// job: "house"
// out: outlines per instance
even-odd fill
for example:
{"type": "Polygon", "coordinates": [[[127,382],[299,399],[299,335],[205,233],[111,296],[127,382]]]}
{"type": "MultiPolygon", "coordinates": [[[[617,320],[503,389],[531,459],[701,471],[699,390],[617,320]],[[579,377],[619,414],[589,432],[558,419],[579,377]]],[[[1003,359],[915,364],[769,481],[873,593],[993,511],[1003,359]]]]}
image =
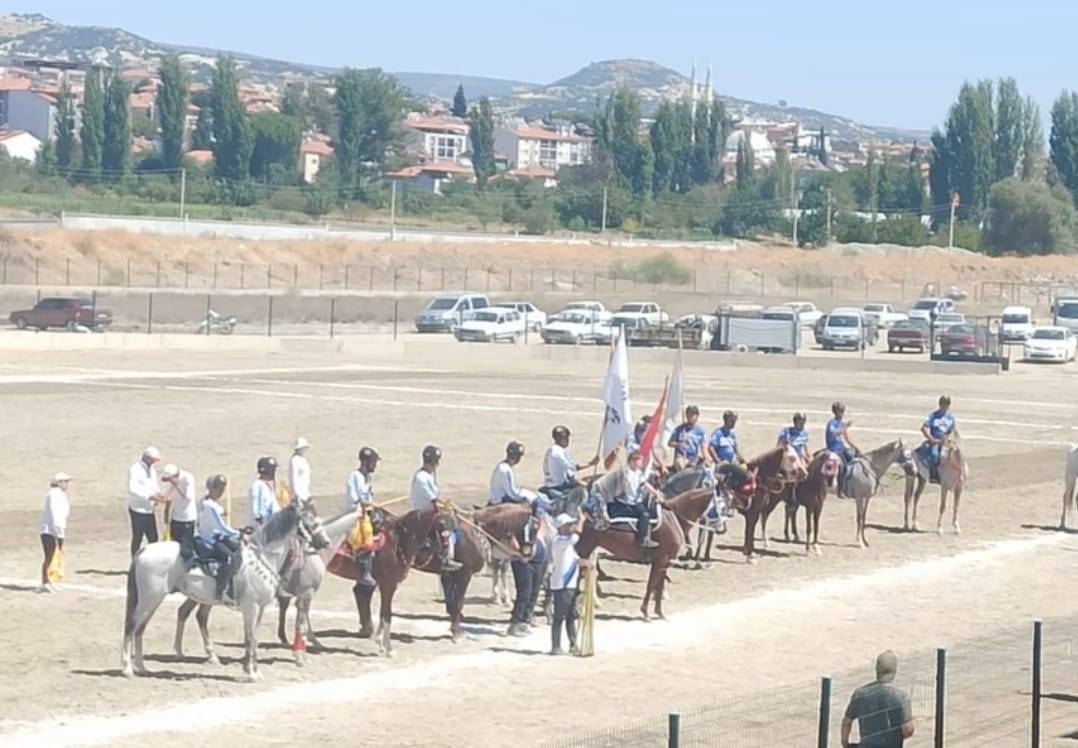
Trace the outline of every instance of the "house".
{"type": "Polygon", "coordinates": [[[409,140],[408,145],[410,150],[423,159],[430,161],[456,161],[469,151],[469,124],[462,119],[450,116],[431,115],[419,113],[412,113],[405,119],[404,128],[409,140]]]}
{"type": "Polygon", "coordinates": [[[128,98],[130,114],[137,116],[141,116],[151,120],[156,119],[156,94],[152,92],[146,92],[140,91],[129,94],[128,98]]]}
{"type": "Polygon", "coordinates": [[[773,163],[776,155],[775,148],[764,132],[746,127],[737,130],[728,136],[725,145],[725,154],[723,160],[724,166],[729,160],[736,164],[736,155],[743,142],[747,142],[752,151],[754,158],[754,164],[757,168],[773,163]]]}
{"type": "Polygon", "coordinates": [[[406,167],[398,171],[386,173],[384,177],[387,181],[394,182],[415,190],[440,195],[444,184],[455,181],[474,182],[474,168],[454,161],[438,161],[406,167]]]}
{"type": "Polygon", "coordinates": [[[521,180],[531,180],[539,183],[548,188],[557,186],[556,171],[540,166],[532,166],[534,167],[515,168],[509,169],[504,172],[504,177],[514,178],[521,180]]]}
{"type": "Polygon", "coordinates": [[[205,150],[198,149],[188,151],[184,157],[193,163],[200,166],[209,166],[213,164],[214,159],[213,150],[205,150]]]}
{"type": "Polygon", "coordinates": [[[0,145],[12,159],[20,159],[31,163],[35,161],[38,152],[42,146],[42,141],[30,133],[18,130],[0,131],[0,145]]]}
{"type": "Polygon", "coordinates": [[[514,126],[500,127],[495,130],[495,151],[507,154],[509,168],[526,169],[540,167],[554,171],[563,166],[573,166],[587,163],[591,160],[592,138],[579,133],[573,126],[561,126],[555,127],[536,124],[519,124],[514,126]]]}
{"type": "Polygon", "coordinates": [[[314,182],[318,173],[328,159],[334,155],[334,149],[326,140],[318,139],[312,139],[300,144],[299,169],[304,183],[310,184],[314,182]]]}
{"type": "Polygon", "coordinates": [[[20,130],[28,132],[42,142],[51,142],[55,138],[57,115],[57,99],[50,94],[29,90],[0,90],[0,130],[20,130]]]}

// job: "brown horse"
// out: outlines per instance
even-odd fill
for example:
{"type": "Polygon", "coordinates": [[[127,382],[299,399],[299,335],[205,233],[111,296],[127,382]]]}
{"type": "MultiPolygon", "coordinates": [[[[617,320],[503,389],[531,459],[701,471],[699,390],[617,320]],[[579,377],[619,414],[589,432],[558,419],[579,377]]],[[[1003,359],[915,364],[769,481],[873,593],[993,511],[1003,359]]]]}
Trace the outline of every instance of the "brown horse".
{"type": "Polygon", "coordinates": [[[785,488],[789,485],[803,480],[808,476],[803,462],[789,445],[779,445],[747,463],[746,468],[755,476],[756,486],[747,506],[742,502],[737,502],[736,508],[745,516],[744,554],[748,563],[754,563],[756,524],[760,521],[764,548],[770,547],[766,529],[768,516],[782,498],[785,488]]]}
{"type": "MultiPolygon", "coordinates": [[[[450,632],[453,642],[458,641],[463,631],[463,607],[466,593],[472,577],[482,571],[490,556],[491,548],[490,543],[483,533],[474,523],[457,514],[458,539],[455,545],[454,560],[460,563],[460,569],[445,572],[439,553],[435,552],[417,558],[414,564],[415,568],[420,571],[439,575],[447,614],[450,619],[450,632]]],[[[439,517],[437,530],[441,532],[448,532],[448,514],[439,517]]]]}
{"type": "Polygon", "coordinates": [[[813,456],[807,467],[807,477],[798,483],[785,486],[781,497],[786,506],[786,518],[784,534],[788,541],[791,528],[795,542],[799,540],[796,524],[797,507],[804,507],[806,511],[806,532],[805,545],[806,553],[814,552],[817,556],[822,555],[819,546],[819,521],[827,494],[834,486],[834,472],[829,468],[830,456],[827,451],[821,451],[813,456]],[[793,502],[787,501],[792,492],[793,502]]]}

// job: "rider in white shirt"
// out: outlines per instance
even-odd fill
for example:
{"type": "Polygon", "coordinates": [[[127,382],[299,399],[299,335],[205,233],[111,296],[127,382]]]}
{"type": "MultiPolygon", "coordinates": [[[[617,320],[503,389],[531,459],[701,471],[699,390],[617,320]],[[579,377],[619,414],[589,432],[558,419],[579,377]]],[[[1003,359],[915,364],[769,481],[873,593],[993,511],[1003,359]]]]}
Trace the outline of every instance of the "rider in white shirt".
{"type": "MultiPolygon", "coordinates": [[[[427,445],[422,452],[423,465],[413,475],[410,490],[410,499],[413,510],[427,510],[438,511],[437,501],[439,497],[439,490],[434,476],[441,459],[441,451],[436,445],[427,445]]],[[[442,554],[441,562],[444,570],[454,571],[462,567],[454,558],[457,532],[455,517],[452,512],[448,512],[448,536],[442,554]]]]}
{"type": "Polygon", "coordinates": [[[302,507],[311,497],[311,468],[306,454],[311,445],[305,437],[300,436],[295,441],[292,455],[289,462],[289,482],[294,499],[302,507]]]}
{"type": "Polygon", "coordinates": [[[580,484],[576,479],[574,473],[579,470],[594,466],[598,463],[599,457],[595,456],[590,462],[584,464],[578,463],[573,459],[568,450],[571,433],[567,427],[560,425],[552,429],[552,438],[554,442],[544,455],[544,481],[542,490],[546,493],[554,493],[565,492],[580,484]]]}
{"type": "MultiPolygon", "coordinates": [[[[357,521],[363,526],[363,516],[369,517],[371,522],[369,529],[371,533],[378,533],[379,529],[374,526],[374,519],[378,516],[377,512],[370,512],[373,501],[373,491],[372,478],[380,456],[374,448],[364,446],[358,453],[359,467],[350,474],[346,484],[346,511],[360,510],[361,514],[357,521]]],[[[367,530],[363,528],[358,548],[353,548],[355,555],[359,574],[357,582],[360,586],[371,587],[377,586],[372,574],[374,557],[374,552],[367,547],[370,537],[366,535],[367,530]]]]}
{"type": "Polygon", "coordinates": [[[492,473],[489,486],[489,505],[498,505],[504,503],[511,503],[520,504],[529,502],[528,496],[521,490],[517,486],[514,469],[520,462],[525,452],[524,445],[516,441],[511,441],[506,448],[505,459],[499,462],[492,473]]]}
{"type": "Polygon", "coordinates": [[[174,464],[167,464],[162,471],[161,478],[169,511],[168,521],[171,539],[181,544],[181,552],[186,558],[193,550],[192,546],[198,514],[195,479],[191,472],[181,469],[174,464]]]}
{"type": "Polygon", "coordinates": [[[275,477],[277,462],[273,457],[261,457],[257,464],[258,477],[251,485],[248,496],[249,502],[249,526],[254,527],[260,527],[275,513],[279,510],[277,503],[275,477]]]}

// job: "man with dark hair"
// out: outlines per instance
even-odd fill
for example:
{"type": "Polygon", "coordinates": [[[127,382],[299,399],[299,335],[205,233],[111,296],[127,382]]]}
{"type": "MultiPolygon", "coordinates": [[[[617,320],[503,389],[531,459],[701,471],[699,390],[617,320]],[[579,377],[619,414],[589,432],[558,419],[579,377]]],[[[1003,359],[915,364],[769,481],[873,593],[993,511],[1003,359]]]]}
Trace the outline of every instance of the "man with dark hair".
{"type": "Polygon", "coordinates": [[[876,660],[876,680],[855,690],[846,709],[841,728],[841,745],[845,748],[855,745],[861,748],[901,748],[906,740],[912,736],[915,730],[909,697],[892,685],[897,671],[897,656],[889,650],[879,654],[876,660]],[[850,743],[850,735],[854,721],[859,722],[860,742],[856,744],[850,743]]]}

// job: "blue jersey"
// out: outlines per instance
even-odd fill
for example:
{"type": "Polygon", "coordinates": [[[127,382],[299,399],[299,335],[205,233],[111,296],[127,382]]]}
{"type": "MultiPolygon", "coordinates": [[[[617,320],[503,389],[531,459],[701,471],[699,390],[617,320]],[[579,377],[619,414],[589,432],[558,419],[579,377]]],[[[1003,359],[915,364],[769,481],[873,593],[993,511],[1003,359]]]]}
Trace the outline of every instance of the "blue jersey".
{"type": "Polygon", "coordinates": [[[709,442],[719,460],[723,462],[731,462],[736,458],[737,452],[737,437],[733,430],[723,427],[715,430],[712,434],[709,442]]]}
{"type": "Polygon", "coordinates": [[[704,444],[706,436],[702,428],[696,425],[682,424],[675,428],[671,436],[670,442],[675,446],[675,453],[691,461],[699,459],[701,455],[701,450],[704,444]]]}
{"type": "Polygon", "coordinates": [[[956,425],[954,415],[948,411],[944,412],[937,410],[928,416],[923,426],[928,428],[929,432],[934,439],[940,439],[954,431],[956,425]]]}
{"type": "Polygon", "coordinates": [[[802,457],[808,458],[807,450],[809,439],[808,431],[804,429],[797,429],[793,427],[787,427],[779,434],[779,443],[792,446],[797,454],[802,457]]]}
{"type": "Polygon", "coordinates": [[[830,452],[842,453],[847,449],[847,445],[844,434],[845,428],[845,424],[841,419],[833,418],[826,424],[825,437],[826,447],[830,452]]]}

